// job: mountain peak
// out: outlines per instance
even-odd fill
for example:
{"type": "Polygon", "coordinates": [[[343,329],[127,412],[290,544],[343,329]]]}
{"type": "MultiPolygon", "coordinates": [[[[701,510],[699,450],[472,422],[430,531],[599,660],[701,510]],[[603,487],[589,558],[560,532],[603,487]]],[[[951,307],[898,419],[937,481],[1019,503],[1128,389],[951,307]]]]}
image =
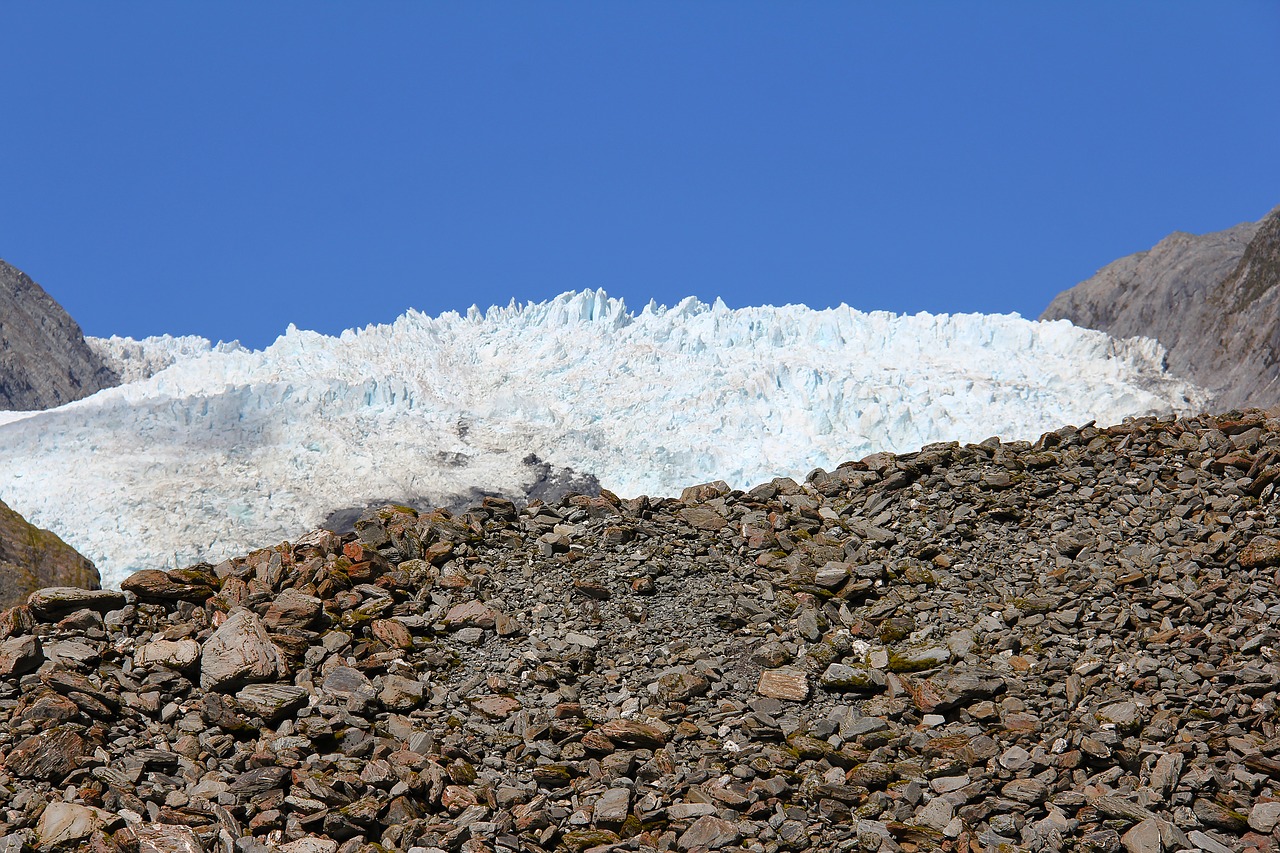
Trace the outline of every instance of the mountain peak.
{"type": "Polygon", "coordinates": [[[22,271],[0,259],[0,410],[37,410],[50,408],[88,396],[104,388],[118,384],[118,378],[89,347],[80,328],[59,304],[22,271]]]}

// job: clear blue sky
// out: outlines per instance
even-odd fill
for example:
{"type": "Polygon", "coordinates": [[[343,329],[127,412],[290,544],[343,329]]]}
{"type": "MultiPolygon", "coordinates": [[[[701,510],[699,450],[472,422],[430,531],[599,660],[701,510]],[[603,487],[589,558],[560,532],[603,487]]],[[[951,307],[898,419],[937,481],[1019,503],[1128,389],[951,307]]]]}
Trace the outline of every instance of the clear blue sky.
{"type": "Polygon", "coordinates": [[[327,332],[392,319],[410,306],[432,313],[599,286],[635,305],[719,296],[732,306],[790,302],[902,311],[1039,312],[1053,295],[1123,254],[1147,248],[1173,229],[1204,232],[1259,218],[1280,200],[1280,2],[839,2],[95,3],[0,4],[0,256],[30,273],[92,334],[196,334],[264,346],[290,323],[327,332]]]}

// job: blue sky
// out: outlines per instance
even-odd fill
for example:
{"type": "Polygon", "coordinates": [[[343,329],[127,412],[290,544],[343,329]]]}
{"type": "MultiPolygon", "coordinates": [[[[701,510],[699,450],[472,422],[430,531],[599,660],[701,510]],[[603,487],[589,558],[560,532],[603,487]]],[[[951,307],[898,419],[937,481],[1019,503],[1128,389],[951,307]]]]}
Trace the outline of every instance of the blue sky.
{"type": "Polygon", "coordinates": [[[1053,295],[1121,255],[1147,248],[1172,230],[1206,232],[1260,217],[1280,202],[1280,2],[687,3],[9,3],[0,5],[0,256],[30,273],[92,334],[196,334],[264,346],[290,323],[327,332],[392,319],[410,306],[429,312],[547,298],[565,290],[601,287],[635,305],[721,296],[731,306],[792,302],[869,309],[1038,313],[1053,295]]]}

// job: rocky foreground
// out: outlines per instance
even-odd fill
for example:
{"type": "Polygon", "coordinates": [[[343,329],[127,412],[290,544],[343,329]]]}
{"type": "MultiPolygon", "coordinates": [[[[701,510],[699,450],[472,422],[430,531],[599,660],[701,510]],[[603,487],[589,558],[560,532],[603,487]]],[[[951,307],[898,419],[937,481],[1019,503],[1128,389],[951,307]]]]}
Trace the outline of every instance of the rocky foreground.
{"type": "Polygon", "coordinates": [[[346,537],[323,531],[216,566],[134,574],[120,592],[47,589],[0,616],[0,850],[303,851],[918,850],[1272,851],[1280,818],[1280,631],[1280,518],[1280,411],[1213,418],[1131,421],[1109,428],[1063,428],[1032,443],[940,444],[901,457],[881,453],[797,483],[778,479],[743,494],[714,483],[687,489],[680,500],[575,497],[522,510],[495,498],[463,514],[369,511],[346,537]]]}

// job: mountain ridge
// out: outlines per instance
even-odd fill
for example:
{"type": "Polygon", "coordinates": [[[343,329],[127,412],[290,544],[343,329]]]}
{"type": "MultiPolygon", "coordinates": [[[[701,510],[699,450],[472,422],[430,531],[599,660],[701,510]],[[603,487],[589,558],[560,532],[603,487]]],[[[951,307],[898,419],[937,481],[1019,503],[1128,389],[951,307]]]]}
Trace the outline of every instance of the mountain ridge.
{"type": "Polygon", "coordinates": [[[1211,396],[1210,405],[1221,409],[1273,405],[1280,400],[1280,212],[1279,206],[1256,223],[1243,223],[1225,230],[1203,235],[1174,232],[1149,250],[1121,258],[1105,266],[1091,278],[1057,295],[1039,317],[1043,320],[1063,319],[1119,337],[1142,335],[1159,340],[1166,350],[1169,370],[1205,388],[1211,396]]]}
{"type": "Polygon", "coordinates": [[[61,306],[25,273],[0,259],[0,410],[30,411],[48,409],[86,397],[100,390],[118,384],[119,378],[88,345],[80,328],[61,306]]]}

